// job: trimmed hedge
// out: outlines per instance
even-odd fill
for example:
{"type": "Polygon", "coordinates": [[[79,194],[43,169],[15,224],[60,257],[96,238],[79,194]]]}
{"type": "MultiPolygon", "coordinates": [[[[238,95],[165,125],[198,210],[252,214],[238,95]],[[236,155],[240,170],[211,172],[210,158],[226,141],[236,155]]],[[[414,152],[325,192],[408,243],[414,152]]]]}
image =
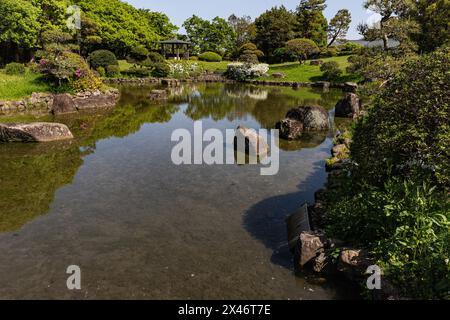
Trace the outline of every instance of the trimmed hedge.
{"type": "Polygon", "coordinates": [[[198,59],[202,61],[213,62],[220,62],[222,61],[222,57],[218,54],[214,52],[206,52],[199,55],[198,59]]]}

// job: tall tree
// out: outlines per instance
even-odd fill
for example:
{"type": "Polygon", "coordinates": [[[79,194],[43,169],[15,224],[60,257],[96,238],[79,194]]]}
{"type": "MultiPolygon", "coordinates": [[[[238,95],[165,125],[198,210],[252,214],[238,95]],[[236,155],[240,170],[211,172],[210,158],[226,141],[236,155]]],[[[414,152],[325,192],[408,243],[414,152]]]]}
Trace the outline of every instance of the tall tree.
{"type": "Polygon", "coordinates": [[[239,17],[234,14],[228,18],[228,22],[235,31],[236,35],[236,48],[240,48],[243,45],[247,43],[252,42],[256,34],[256,28],[251,17],[249,16],[245,16],[239,17]]]}
{"type": "Polygon", "coordinates": [[[4,62],[8,62],[12,58],[18,61],[21,57],[21,50],[34,48],[37,44],[39,34],[41,27],[38,21],[41,14],[41,10],[27,1],[21,0],[1,0],[0,3],[0,53],[4,62]]]}
{"type": "Polygon", "coordinates": [[[332,19],[329,24],[328,29],[328,34],[329,42],[327,47],[330,47],[336,40],[340,40],[345,39],[351,22],[351,13],[346,9],[340,9],[337,13],[332,19]]]}
{"type": "Polygon", "coordinates": [[[417,36],[416,39],[421,50],[427,52],[432,51],[446,43],[450,42],[450,0],[437,0],[433,1],[425,0],[417,0],[413,9],[412,16],[418,23],[420,27],[420,32],[417,36]]]}
{"type": "Polygon", "coordinates": [[[380,15],[381,19],[379,23],[372,26],[365,24],[360,24],[358,27],[359,32],[364,36],[366,40],[371,41],[378,39],[382,39],[384,49],[388,51],[388,46],[389,38],[395,34],[395,27],[392,27],[391,22],[399,17],[404,16],[409,8],[408,1],[404,0],[366,0],[363,6],[368,9],[380,15]]]}
{"type": "Polygon", "coordinates": [[[209,51],[217,52],[223,55],[227,52],[233,49],[235,42],[236,34],[233,28],[229,25],[227,21],[219,17],[214,18],[212,21],[205,20],[195,15],[185,21],[183,25],[191,42],[194,44],[194,52],[199,53],[209,51]]]}
{"type": "Polygon", "coordinates": [[[327,34],[328,24],[323,12],[326,7],[325,0],[301,0],[299,5],[297,8],[297,15],[298,25],[297,29],[299,37],[313,40],[319,47],[325,47],[327,44],[327,34]]]}
{"type": "Polygon", "coordinates": [[[294,13],[288,10],[283,6],[278,7],[274,7],[264,13],[255,20],[256,32],[255,42],[260,50],[264,52],[269,60],[273,59],[275,50],[283,47],[288,40],[295,38],[296,17],[294,13]]]}

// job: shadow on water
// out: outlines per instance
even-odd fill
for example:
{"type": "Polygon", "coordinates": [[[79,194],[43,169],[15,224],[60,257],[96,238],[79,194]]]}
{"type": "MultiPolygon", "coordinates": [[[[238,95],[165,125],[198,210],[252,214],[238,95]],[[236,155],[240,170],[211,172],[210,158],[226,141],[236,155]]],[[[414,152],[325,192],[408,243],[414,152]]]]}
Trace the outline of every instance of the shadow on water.
{"type": "Polygon", "coordinates": [[[244,219],[244,225],[246,229],[253,237],[261,242],[273,252],[271,259],[273,263],[284,267],[293,271],[292,255],[287,244],[287,229],[285,219],[290,215],[294,213],[306,202],[312,202],[314,191],[324,185],[326,175],[324,167],[324,161],[318,161],[313,164],[313,172],[297,186],[298,191],[291,193],[268,198],[254,205],[245,212],[244,219]]]}

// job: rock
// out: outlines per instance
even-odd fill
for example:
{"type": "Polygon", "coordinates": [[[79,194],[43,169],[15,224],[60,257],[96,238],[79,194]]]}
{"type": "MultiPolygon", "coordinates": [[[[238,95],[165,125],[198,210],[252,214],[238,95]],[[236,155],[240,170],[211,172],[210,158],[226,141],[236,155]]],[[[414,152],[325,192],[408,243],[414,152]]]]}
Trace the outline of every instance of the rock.
{"type": "Polygon", "coordinates": [[[110,90],[106,92],[97,91],[91,92],[86,92],[86,97],[74,97],[73,100],[75,105],[78,111],[79,110],[97,108],[107,108],[115,106],[119,97],[119,90],[110,90]]]}
{"type": "Polygon", "coordinates": [[[0,124],[0,142],[46,142],[60,140],[70,139],[74,137],[66,125],[57,123],[49,123],[39,122],[41,123],[19,124],[0,124]]]}
{"type": "Polygon", "coordinates": [[[303,130],[303,125],[304,124],[299,121],[291,119],[282,119],[276,126],[276,130],[277,128],[280,132],[280,137],[281,137],[288,140],[293,140],[298,139],[302,136],[303,130]]]}
{"type": "Polygon", "coordinates": [[[269,151],[269,147],[267,143],[261,136],[257,134],[255,130],[252,130],[242,126],[239,126],[236,131],[236,134],[234,140],[234,146],[235,150],[242,152],[241,147],[239,144],[240,141],[245,141],[245,154],[255,155],[259,157],[263,157],[267,155],[269,151]]]}
{"type": "Polygon", "coordinates": [[[323,233],[319,232],[314,232],[311,231],[307,232],[302,232],[300,236],[299,249],[299,264],[302,268],[304,266],[313,259],[317,257],[319,254],[324,252],[326,246],[327,240],[323,233]]]}
{"type": "Polygon", "coordinates": [[[332,148],[332,153],[333,157],[338,157],[338,159],[340,155],[342,156],[346,154],[349,151],[346,145],[344,144],[340,144],[335,146],[332,148]]]}
{"type": "Polygon", "coordinates": [[[305,106],[290,110],[287,114],[286,118],[277,123],[276,127],[280,132],[280,137],[290,140],[299,139],[304,131],[312,131],[327,130],[330,125],[328,112],[323,107],[317,106],[305,106]]]}
{"type": "Polygon", "coordinates": [[[326,109],[320,106],[305,106],[290,110],[287,114],[286,118],[295,120],[300,121],[303,125],[303,131],[316,131],[325,130],[329,129],[330,125],[329,120],[329,115],[326,109]]]}
{"type": "Polygon", "coordinates": [[[327,190],[323,188],[315,192],[314,197],[316,202],[317,201],[325,201],[325,198],[327,190]]]}
{"type": "Polygon", "coordinates": [[[318,229],[322,227],[324,224],[326,217],[326,208],[323,202],[319,201],[316,201],[313,205],[309,206],[308,209],[310,215],[311,221],[311,223],[314,229],[318,229]]]}
{"type": "Polygon", "coordinates": [[[281,78],[285,78],[285,74],[283,73],[275,73],[271,75],[273,76],[271,77],[279,79],[281,78]]]}
{"type": "Polygon", "coordinates": [[[166,90],[152,90],[149,95],[150,100],[167,100],[168,98],[168,94],[166,90]]]}
{"type": "Polygon", "coordinates": [[[317,256],[313,259],[312,264],[313,270],[317,273],[323,274],[326,275],[332,275],[336,273],[336,264],[334,263],[332,257],[331,259],[330,251],[324,251],[326,252],[322,252],[317,256]]]}
{"type": "Polygon", "coordinates": [[[51,110],[53,114],[72,113],[77,111],[76,106],[71,95],[67,94],[55,94],[53,100],[53,105],[51,110]]]}
{"type": "Polygon", "coordinates": [[[368,253],[364,250],[346,249],[341,251],[339,258],[337,267],[338,271],[342,272],[349,278],[353,280],[357,280],[365,277],[365,273],[367,269],[372,263],[368,257],[368,253]]]}
{"type": "Polygon", "coordinates": [[[346,82],[344,85],[343,90],[344,92],[351,93],[356,93],[358,88],[358,85],[356,83],[350,82],[346,82]]]}
{"type": "Polygon", "coordinates": [[[356,94],[352,93],[346,93],[345,98],[339,101],[337,104],[335,108],[335,115],[336,117],[340,117],[353,118],[359,115],[361,107],[360,104],[361,103],[359,98],[356,94]]]}
{"type": "Polygon", "coordinates": [[[323,60],[311,60],[310,65],[315,66],[319,66],[323,64],[324,63],[323,60]]]}

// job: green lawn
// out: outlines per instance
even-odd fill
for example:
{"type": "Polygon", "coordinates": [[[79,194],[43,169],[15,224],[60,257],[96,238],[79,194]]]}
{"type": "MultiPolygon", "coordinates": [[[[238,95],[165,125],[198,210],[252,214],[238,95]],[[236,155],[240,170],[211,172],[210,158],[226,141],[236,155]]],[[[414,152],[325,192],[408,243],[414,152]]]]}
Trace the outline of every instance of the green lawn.
{"type": "MultiPolygon", "coordinates": [[[[320,66],[311,66],[309,60],[302,64],[298,62],[292,62],[280,64],[275,64],[270,66],[269,75],[276,73],[282,73],[286,75],[286,78],[279,79],[271,78],[271,81],[283,81],[306,82],[310,82],[323,81],[322,76],[323,74],[320,70],[320,66]]],[[[349,64],[347,60],[349,56],[342,56],[340,57],[325,58],[321,59],[325,62],[332,61],[336,61],[344,72],[340,79],[337,81],[341,82],[352,81],[356,81],[359,79],[352,75],[346,74],[346,69],[349,64]]],[[[266,80],[268,77],[261,77],[260,80],[266,80]]]]}
{"type": "Polygon", "coordinates": [[[49,92],[51,89],[50,85],[44,82],[39,81],[40,75],[32,73],[27,71],[24,75],[9,75],[5,74],[4,70],[0,70],[0,100],[11,100],[23,98],[29,96],[34,92],[49,92]]]}

